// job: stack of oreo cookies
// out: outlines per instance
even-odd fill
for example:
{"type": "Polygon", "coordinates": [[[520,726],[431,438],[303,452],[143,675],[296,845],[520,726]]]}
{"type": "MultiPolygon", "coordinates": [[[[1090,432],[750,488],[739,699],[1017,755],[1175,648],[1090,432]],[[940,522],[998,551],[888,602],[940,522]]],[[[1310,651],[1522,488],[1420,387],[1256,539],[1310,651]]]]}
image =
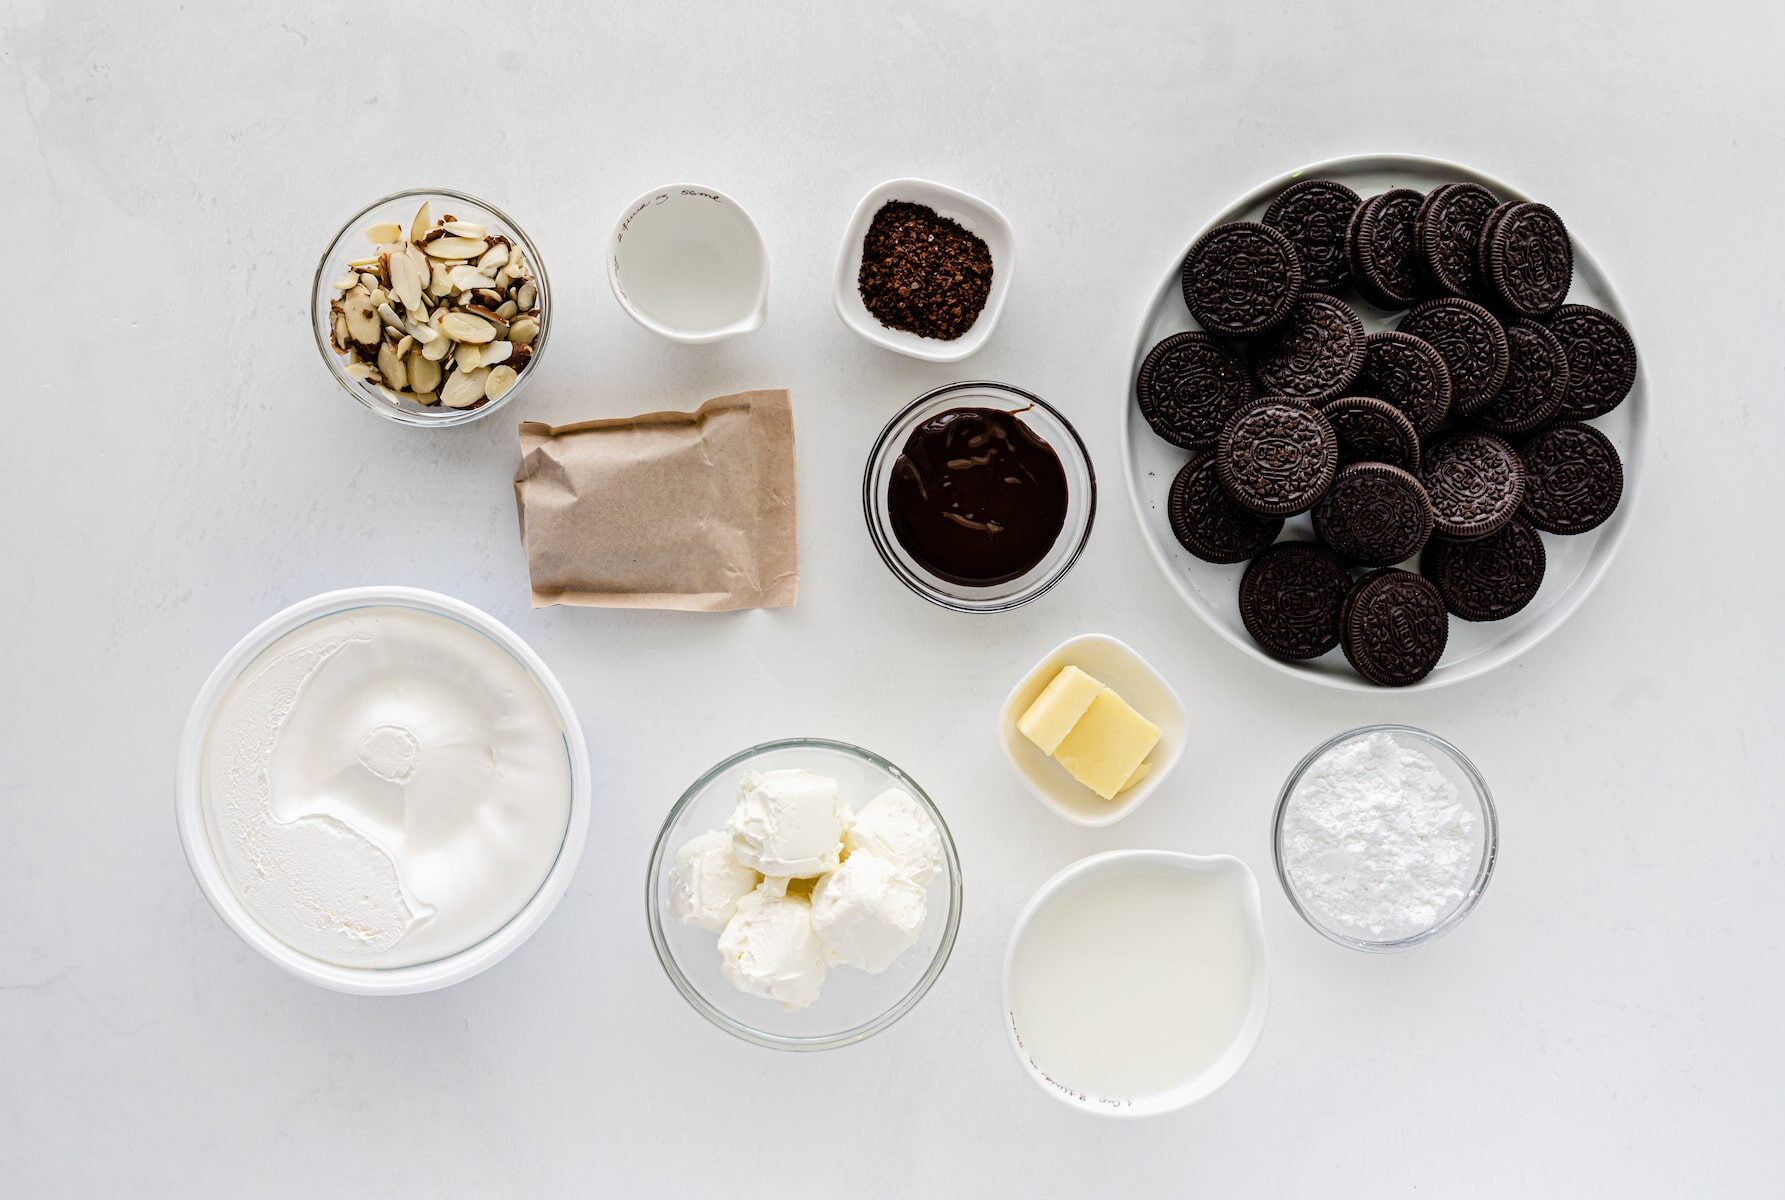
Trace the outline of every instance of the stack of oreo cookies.
{"type": "Polygon", "coordinates": [[[1307,179],[1283,189],[1258,220],[1212,228],[1193,245],[1182,268],[1182,295],[1200,330],[1170,335],[1147,354],[1136,382],[1139,410],[1157,435],[1192,454],[1171,485],[1168,513],[1174,534],[1190,553],[1213,564],[1249,563],[1238,587],[1242,620],[1262,649],[1285,660],[1313,659],[1338,647],[1360,676],[1387,687],[1423,679],[1443,657],[1451,614],[1469,621],[1501,620],[1525,608],[1541,586],[1546,560],[1542,535],[1584,533],[1610,518],[1622,495],[1622,464],[1610,441],[1589,423],[1621,404],[1635,382],[1637,355],[1628,333],[1611,314],[1567,301],[1574,251],[1563,223],[1547,205],[1501,200],[1476,183],[1448,183],[1425,194],[1399,187],[1366,200],[1334,180],[1307,179]],[[1310,513],[1313,538],[1279,540],[1288,519],[1310,513]],[[1368,334],[1361,312],[1380,322],[1405,309],[1391,329],[1368,334]]]}

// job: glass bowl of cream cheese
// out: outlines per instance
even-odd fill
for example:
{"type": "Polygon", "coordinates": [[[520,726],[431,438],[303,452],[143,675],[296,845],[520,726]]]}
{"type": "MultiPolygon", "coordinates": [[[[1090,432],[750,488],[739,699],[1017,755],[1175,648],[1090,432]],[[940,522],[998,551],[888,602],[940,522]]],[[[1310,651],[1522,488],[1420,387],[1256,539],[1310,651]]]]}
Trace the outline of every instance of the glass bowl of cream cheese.
{"type": "Polygon", "coordinates": [[[647,876],[647,919],[653,946],[673,986],[698,1012],[727,1033],[761,1046],[794,1051],[828,1050],[859,1042],[891,1026],[918,1004],[944,969],[959,929],[962,895],[961,872],[955,846],[939,810],[924,790],[900,768],[870,751],[842,742],[816,738],[791,738],[750,747],[721,761],[699,777],[672,806],[653,848],[647,876]]]}
{"type": "Polygon", "coordinates": [[[586,835],[591,805],[587,746],[568,697],[539,656],[508,628],[475,607],[439,593],[403,587],[370,587],[327,592],[284,609],[244,637],[213,670],[191,709],[181,747],[176,815],[186,856],[202,891],[228,925],[260,953],[301,979],[357,995],[413,993],[440,988],[478,974],[511,953],[543,923],[571,882],[586,835]]]}

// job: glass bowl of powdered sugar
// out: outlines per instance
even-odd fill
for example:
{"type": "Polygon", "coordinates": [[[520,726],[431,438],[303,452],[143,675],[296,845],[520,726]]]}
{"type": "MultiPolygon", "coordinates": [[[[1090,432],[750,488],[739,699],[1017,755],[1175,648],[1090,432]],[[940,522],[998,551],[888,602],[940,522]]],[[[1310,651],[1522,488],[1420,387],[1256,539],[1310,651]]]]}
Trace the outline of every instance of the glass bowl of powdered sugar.
{"type": "Polygon", "coordinates": [[[1284,785],[1274,817],[1273,848],[1278,876],[1293,908],[1318,932],[1341,945],[1368,952],[1399,952],[1431,941],[1454,929],[1472,911],[1489,882],[1497,852],[1498,820],[1486,781],[1465,755],[1446,740],[1408,725],[1372,725],[1341,733],[1313,750],[1297,766],[1284,785]]]}

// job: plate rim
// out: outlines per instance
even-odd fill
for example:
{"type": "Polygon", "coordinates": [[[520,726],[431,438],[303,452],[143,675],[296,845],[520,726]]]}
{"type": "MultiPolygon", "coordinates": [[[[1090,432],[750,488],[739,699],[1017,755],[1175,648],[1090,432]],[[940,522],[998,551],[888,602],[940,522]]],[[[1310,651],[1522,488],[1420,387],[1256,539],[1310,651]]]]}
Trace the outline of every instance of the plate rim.
{"type": "MultiPolygon", "coordinates": [[[[1151,290],[1128,357],[1119,432],[1123,472],[1129,501],[1148,553],[1175,593],[1207,627],[1248,657],[1292,678],[1340,690],[1374,694],[1430,691],[1477,679],[1522,657],[1566,624],[1599,586],[1621,549],[1642,490],[1650,431],[1646,377],[1639,377],[1640,398],[1631,412],[1631,431],[1624,457],[1624,491],[1619,511],[1606,530],[1597,565],[1552,608],[1553,618],[1536,627],[1503,656],[1445,672],[1440,670],[1407,687],[1385,689],[1346,674],[1312,671],[1302,664],[1278,660],[1240,636],[1209,609],[1171,561],[1151,531],[1140,484],[1131,429],[1136,365],[1145,353],[1150,316],[1181,277],[1181,263],[1198,238],[1237,210],[1247,210],[1290,182],[1331,172],[1412,167],[1427,171],[1453,171],[1481,181],[1509,199],[1529,200],[1529,194],[1492,173],[1449,159],[1414,153],[1368,152],[1323,159],[1273,176],[1235,197],[1189,236],[1159,285],[1151,290]]],[[[1586,264],[1602,283],[1606,308],[1628,328],[1635,327],[1622,294],[1602,264],[1571,229],[1575,260],[1586,264]]]]}

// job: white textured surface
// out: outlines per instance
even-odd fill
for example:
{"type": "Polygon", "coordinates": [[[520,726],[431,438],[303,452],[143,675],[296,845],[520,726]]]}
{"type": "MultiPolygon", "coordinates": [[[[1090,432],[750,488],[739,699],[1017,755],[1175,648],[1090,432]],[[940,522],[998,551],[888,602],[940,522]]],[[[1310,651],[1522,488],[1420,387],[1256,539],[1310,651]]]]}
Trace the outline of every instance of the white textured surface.
{"type": "Polygon", "coordinates": [[[775,1145],[800,1101],[802,1170],[775,1169],[779,1195],[1017,1194],[1392,1195],[1761,1195],[1776,1190],[1785,1052],[1785,814],[1773,762],[1784,731],[1776,517],[1785,412],[1777,360],[1785,247],[1773,210],[1785,173],[1779,12],[1773,4],[1025,4],[520,6],[521,27],[477,36],[482,72],[445,83],[395,7],[15,1],[0,20],[0,166],[14,283],[0,511],[0,678],[0,1190],[10,1195],[280,1195],[709,1194],[731,1185],[735,1147],[775,1145]],[[1604,260],[1632,311],[1655,406],[1655,453],[1638,520],[1610,576],[1569,627],[1499,674],[1426,696],[1348,695],[1302,686],[1241,656],[1191,617],[1149,560],[1120,490],[1117,436],[1133,329],[1164,262],[1207,215],[1272,171],[1337,154],[1388,149],[1447,156],[1505,176],[1556,206],[1604,260]],[[582,873],[541,933],[492,972],[444,993],[379,1001],[312,990],[259,959],[209,911],[180,860],[170,797],[179,725],[203,676],[239,634],[285,603],[333,586],[392,581],[444,589],[512,623],[558,671],[591,734],[598,804],[582,873]],[[959,843],[967,892],[960,944],[931,996],[896,1028],[844,1052],[784,1055],[729,1040],[686,1007],[653,960],[641,911],[646,854],[667,805],[704,767],[750,742],[802,732],[856,739],[903,765],[938,799],[959,843]],[[1264,882],[1274,1007],[1257,1055],[1233,1084],[1198,1108],[1151,1123],[1091,1122],[1040,1094],[1010,1055],[996,1010],[1005,933],[1035,884],[1095,849],[1146,845],[1244,856],[1264,882]],[[799,429],[804,587],[796,610],[730,616],[529,609],[511,495],[516,420],[612,416],[780,384],[793,388],[799,429]],[[313,260],[337,222],[374,195],[433,180],[489,195],[525,223],[553,272],[559,324],[537,379],[513,411],[458,432],[420,433],[378,421],[337,391],[316,358],[304,310],[313,260]],[[1005,617],[951,616],[906,594],[873,555],[858,509],[861,460],[893,407],[928,387],[972,374],[1036,389],[1080,423],[1105,487],[1089,552],[1055,594],[1005,617]],[[1401,958],[1349,954],[1301,926],[1270,879],[1268,820],[1281,777],[1320,739],[1367,720],[1409,720],[1455,740],[1483,768],[1502,808],[1504,854],[1483,905],[1456,934],[1401,958]],[[1016,227],[1023,262],[996,337],[964,367],[925,366],[868,345],[838,323],[829,296],[837,237],[863,191],[895,174],[931,175],[997,202],[1016,227]],[[1047,647],[1089,628],[1130,640],[1184,695],[1193,737],[1169,787],[1120,826],[1085,831],[1042,811],[1009,770],[992,725],[1001,697],[1047,647]],[[750,206],[774,256],[769,324],[741,341],[694,349],[664,344],[622,316],[601,276],[600,245],[625,201],[682,176],[713,182],[750,206]]]}

